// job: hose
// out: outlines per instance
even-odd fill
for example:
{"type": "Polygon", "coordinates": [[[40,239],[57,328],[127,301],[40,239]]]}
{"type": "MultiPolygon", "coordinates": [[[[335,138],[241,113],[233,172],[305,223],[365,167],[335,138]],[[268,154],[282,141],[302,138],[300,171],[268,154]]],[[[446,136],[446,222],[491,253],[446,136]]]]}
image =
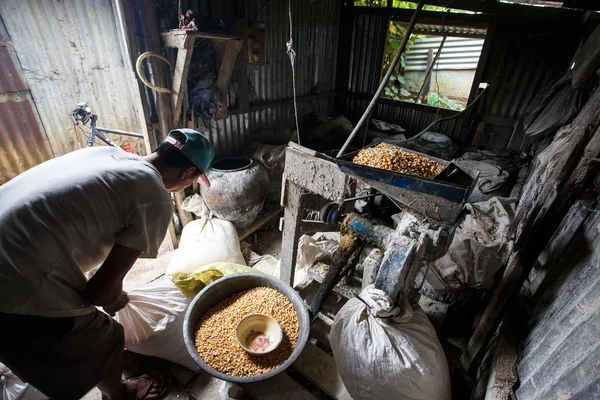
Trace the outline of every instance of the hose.
{"type": "Polygon", "coordinates": [[[152,84],[149,81],[145,76],[142,70],[142,61],[149,57],[156,57],[164,61],[173,69],[175,68],[170,61],[165,57],[157,53],[149,51],[144,53],[139,56],[136,62],[136,70],[137,74],[140,79],[144,84],[146,86],[155,91],[162,93],[172,93],[171,89],[162,87],[159,87],[152,84]]]}

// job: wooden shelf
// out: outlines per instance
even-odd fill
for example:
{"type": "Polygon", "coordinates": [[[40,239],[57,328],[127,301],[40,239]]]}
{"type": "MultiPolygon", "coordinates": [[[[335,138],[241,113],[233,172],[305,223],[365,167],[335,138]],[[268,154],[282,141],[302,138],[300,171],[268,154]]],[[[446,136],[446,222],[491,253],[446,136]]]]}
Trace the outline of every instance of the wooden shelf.
{"type": "Polygon", "coordinates": [[[177,59],[173,78],[172,93],[172,99],[174,123],[178,124],[185,96],[186,84],[194,47],[195,40],[200,38],[213,40],[215,43],[215,53],[217,54],[219,69],[219,73],[217,81],[217,87],[221,94],[222,108],[215,114],[215,119],[223,119],[227,117],[228,113],[228,87],[237,57],[243,46],[244,38],[236,36],[194,31],[177,30],[160,34],[162,43],[164,47],[170,47],[178,49],[177,59]]]}
{"type": "Polygon", "coordinates": [[[230,35],[214,33],[194,31],[178,30],[166,32],[160,34],[162,43],[166,47],[185,48],[186,40],[193,38],[194,40],[198,38],[216,40],[243,40],[242,37],[230,35]]]}

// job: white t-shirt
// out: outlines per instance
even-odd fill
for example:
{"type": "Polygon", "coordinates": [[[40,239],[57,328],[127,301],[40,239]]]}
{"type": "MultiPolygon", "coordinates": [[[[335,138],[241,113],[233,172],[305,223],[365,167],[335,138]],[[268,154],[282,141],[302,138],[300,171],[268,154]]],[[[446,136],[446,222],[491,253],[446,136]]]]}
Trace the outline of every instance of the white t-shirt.
{"type": "Polygon", "coordinates": [[[172,213],[172,201],[156,168],[138,156],[110,146],[79,150],[41,164],[27,171],[0,187],[0,312],[50,317],[65,317],[83,315],[96,309],[80,297],[87,283],[84,273],[103,263],[115,242],[155,257],[166,232],[172,213]]]}

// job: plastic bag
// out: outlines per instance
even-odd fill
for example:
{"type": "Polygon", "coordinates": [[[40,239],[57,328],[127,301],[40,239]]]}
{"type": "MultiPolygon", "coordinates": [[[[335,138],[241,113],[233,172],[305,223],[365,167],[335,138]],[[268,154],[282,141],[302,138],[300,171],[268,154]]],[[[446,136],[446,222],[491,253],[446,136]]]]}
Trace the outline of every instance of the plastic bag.
{"type": "Polygon", "coordinates": [[[256,270],[248,266],[224,262],[221,262],[208,265],[190,273],[174,273],[171,278],[174,285],[186,296],[191,299],[195,297],[206,285],[223,277],[237,273],[254,272],[259,272],[256,270]]]}
{"type": "Polygon", "coordinates": [[[437,157],[447,160],[451,159],[456,151],[456,147],[453,143],[451,138],[441,133],[433,132],[426,132],[415,141],[413,149],[416,151],[437,157]]]}
{"type": "Polygon", "coordinates": [[[187,351],[183,337],[183,322],[186,310],[191,300],[184,296],[184,295],[167,279],[128,291],[130,301],[124,308],[116,313],[115,318],[124,328],[126,349],[136,353],[161,358],[181,365],[195,371],[200,370],[187,351]]]}
{"type": "Polygon", "coordinates": [[[370,286],[361,292],[360,297],[368,304],[370,308],[357,299],[350,299],[336,315],[331,332],[331,345],[337,368],[347,390],[354,400],[408,399],[415,400],[451,400],[449,369],[444,353],[435,331],[428,318],[419,306],[412,307],[405,301],[401,310],[393,305],[391,299],[382,291],[370,286]]]}
{"type": "Polygon", "coordinates": [[[5,400],[47,400],[48,398],[28,383],[24,383],[22,380],[12,373],[8,367],[1,363],[0,364],[0,399],[5,400]]]}
{"type": "MultiPolygon", "coordinates": [[[[310,236],[306,235],[302,235],[299,239],[294,278],[294,287],[298,286],[308,279],[308,269],[316,263],[320,261],[330,261],[337,247],[337,243],[330,241],[323,241],[317,242],[317,240],[310,236]]],[[[279,278],[280,274],[280,265],[279,263],[275,269],[274,275],[279,278]]]]}
{"type": "Polygon", "coordinates": [[[492,287],[494,274],[500,269],[506,260],[509,249],[507,244],[506,235],[514,217],[514,200],[494,198],[485,202],[468,204],[464,207],[469,212],[457,227],[447,252],[444,256],[433,262],[428,273],[428,280],[434,279],[433,274],[447,286],[456,289],[460,288],[464,285],[477,289],[492,287]]]}
{"type": "Polygon", "coordinates": [[[166,271],[167,275],[171,275],[177,272],[192,272],[206,265],[218,262],[227,262],[236,264],[245,265],[245,262],[240,250],[239,239],[234,225],[230,222],[214,218],[212,219],[202,218],[188,223],[183,230],[178,250],[173,258],[166,271]]]}
{"type": "Polygon", "coordinates": [[[571,75],[567,74],[552,83],[537,95],[524,112],[523,123],[525,130],[525,135],[529,140],[536,141],[542,140],[550,135],[555,133],[560,127],[568,123],[581,109],[584,103],[582,93],[571,86],[571,75]]]}
{"type": "Polygon", "coordinates": [[[502,196],[506,188],[506,184],[510,176],[509,172],[495,165],[483,161],[479,161],[458,159],[453,161],[455,164],[466,169],[476,170],[480,172],[475,185],[467,201],[470,203],[486,201],[494,197],[502,196]]]}

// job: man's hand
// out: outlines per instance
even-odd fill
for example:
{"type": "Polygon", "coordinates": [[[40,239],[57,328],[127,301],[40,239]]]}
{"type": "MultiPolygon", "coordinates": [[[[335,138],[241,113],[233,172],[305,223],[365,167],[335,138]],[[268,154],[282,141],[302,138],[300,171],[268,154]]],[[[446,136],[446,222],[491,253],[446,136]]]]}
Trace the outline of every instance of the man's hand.
{"type": "Polygon", "coordinates": [[[129,302],[129,298],[126,292],[122,291],[120,296],[113,302],[109,304],[103,306],[104,311],[111,316],[114,316],[119,310],[123,309],[128,302],[129,302]]]}
{"type": "MultiPolygon", "coordinates": [[[[123,302],[122,285],[124,277],[140,255],[140,251],[136,250],[117,244],[116,243],[105,261],[93,277],[89,280],[82,296],[87,301],[96,306],[108,307],[114,310],[114,306],[123,302]]],[[[123,304],[119,309],[127,303],[126,299],[123,304]]]]}

